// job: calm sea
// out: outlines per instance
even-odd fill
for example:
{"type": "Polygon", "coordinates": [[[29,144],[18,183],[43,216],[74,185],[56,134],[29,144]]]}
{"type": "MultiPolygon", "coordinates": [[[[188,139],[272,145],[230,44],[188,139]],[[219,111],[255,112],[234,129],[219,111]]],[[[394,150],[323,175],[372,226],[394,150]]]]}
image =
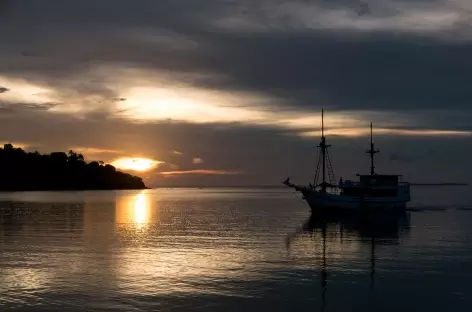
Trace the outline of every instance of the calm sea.
{"type": "Polygon", "coordinates": [[[335,217],[325,220],[310,217],[310,211],[299,195],[284,189],[166,189],[114,192],[58,192],[0,193],[0,311],[7,311],[242,311],[283,311],[299,309],[321,311],[469,311],[472,305],[472,193],[470,187],[417,187],[412,190],[414,200],[408,213],[393,217],[367,220],[335,217]]]}

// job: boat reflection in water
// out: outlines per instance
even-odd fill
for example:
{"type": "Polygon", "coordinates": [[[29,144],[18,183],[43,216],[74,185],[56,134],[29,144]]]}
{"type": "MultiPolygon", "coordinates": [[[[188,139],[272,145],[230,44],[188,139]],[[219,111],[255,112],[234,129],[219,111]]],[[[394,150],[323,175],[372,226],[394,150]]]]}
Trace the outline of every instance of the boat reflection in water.
{"type": "Polygon", "coordinates": [[[342,244],[344,238],[347,243],[352,242],[352,236],[359,242],[370,246],[370,288],[373,289],[375,280],[376,258],[376,247],[380,245],[392,245],[399,244],[401,237],[409,232],[410,224],[410,216],[409,212],[402,211],[371,214],[345,213],[321,211],[312,210],[312,213],[305,223],[291,235],[287,236],[287,247],[288,249],[293,239],[304,233],[310,233],[313,238],[318,237],[322,237],[322,250],[320,272],[322,292],[322,310],[324,310],[326,303],[326,295],[328,283],[329,270],[328,261],[332,260],[327,255],[327,248],[334,243],[333,238],[342,244]]]}

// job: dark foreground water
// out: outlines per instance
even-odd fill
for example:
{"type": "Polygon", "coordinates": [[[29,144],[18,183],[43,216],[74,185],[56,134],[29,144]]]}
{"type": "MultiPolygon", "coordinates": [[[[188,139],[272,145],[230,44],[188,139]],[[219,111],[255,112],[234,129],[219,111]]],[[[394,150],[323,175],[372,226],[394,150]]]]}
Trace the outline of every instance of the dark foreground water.
{"type": "Polygon", "coordinates": [[[472,307],[472,209],[472,199],[469,187],[413,189],[412,212],[394,217],[370,220],[334,217],[326,221],[310,216],[310,211],[297,194],[283,189],[184,189],[119,192],[7,193],[0,194],[0,311],[183,311],[192,310],[215,311],[285,311],[289,310],[340,311],[469,311],[472,307]]]}

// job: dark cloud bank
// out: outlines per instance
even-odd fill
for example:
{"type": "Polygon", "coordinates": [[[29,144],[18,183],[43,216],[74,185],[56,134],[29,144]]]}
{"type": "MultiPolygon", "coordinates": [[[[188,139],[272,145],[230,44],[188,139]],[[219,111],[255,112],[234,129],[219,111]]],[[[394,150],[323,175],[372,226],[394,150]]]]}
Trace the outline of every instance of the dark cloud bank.
{"type": "MultiPolygon", "coordinates": [[[[237,125],[197,125],[167,122],[139,124],[111,118],[109,114],[115,100],[123,98],[120,92],[107,87],[107,77],[93,75],[91,69],[101,66],[131,66],[182,80],[200,88],[233,92],[251,92],[276,100],[267,105],[267,109],[291,112],[298,111],[318,113],[322,106],[329,112],[364,111],[390,113],[403,116],[406,124],[397,127],[408,129],[431,129],[472,131],[471,89],[468,85],[472,79],[472,40],[456,40],[443,32],[403,31],[382,28],[363,31],[304,27],[292,19],[283,20],[271,11],[282,1],[262,1],[260,5],[252,1],[46,1],[0,1],[0,76],[22,79],[61,90],[62,102],[43,106],[32,103],[4,103],[1,98],[11,86],[0,87],[0,140],[24,142],[43,150],[65,149],[71,146],[83,146],[130,151],[138,150],[147,155],[177,166],[179,170],[208,169],[241,171],[241,175],[178,177],[166,179],[152,173],[147,174],[149,182],[156,185],[173,184],[275,184],[289,175],[304,181],[309,180],[315,167],[316,139],[302,138],[293,131],[271,127],[237,125]],[[70,95],[94,98],[84,104],[91,108],[91,114],[81,119],[69,115],[53,114],[47,110],[53,106],[65,104],[70,95]],[[247,21],[260,15],[260,21],[269,21],[262,30],[248,31],[245,27],[222,28],[216,23],[224,17],[236,15],[247,21]],[[193,157],[200,157],[206,161],[197,167],[191,163],[193,157]],[[173,150],[183,151],[184,155],[171,154],[173,150]],[[281,24],[273,25],[274,19],[281,24]]],[[[413,181],[468,181],[467,166],[472,153],[470,136],[415,136],[381,135],[376,140],[383,152],[379,157],[379,167],[386,172],[400,171],[413,181]]],[[[367,146],[367,138],[351,138],[333,137],[334,166],[338,177],[369,169],[364,151],[367,146]]],[[[350,7],[351,1],[339,1],[336,8],[350,7]]],[[[326,10],[326,4],[314,1],[314,5],[326,10]]],[[[468,24],[453,31],[467,30],[468,24]]],[[[388,120],[373,120],[380,125],[388,120]]],[[[446,3],[436,1],[438,7],[446,3]]]]}

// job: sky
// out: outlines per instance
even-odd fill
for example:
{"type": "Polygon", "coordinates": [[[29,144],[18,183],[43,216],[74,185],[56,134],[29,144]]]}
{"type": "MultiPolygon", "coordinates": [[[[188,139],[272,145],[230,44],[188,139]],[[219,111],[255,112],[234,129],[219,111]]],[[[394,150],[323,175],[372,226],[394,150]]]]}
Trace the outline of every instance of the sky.
{"type": "Polygon", "coordinates": [[[142,177],[148,186],[277,185],[288,176],[298,183],[307,183],[314,177],[321,122],[321,108],[325,111],[326,135],[336,178],[348,179],[359,173],[368,173],[369,124],[374,122],[374,142],[381,151],[376,162],[378,173],[400,173],[410,182],[472,182],[468,170],[472,156],[472,87],[472,3],[468,0],[294,0],[290,1],[274,0],[80,0],[0,0],[0,141],[43,153],[73,150],[83,153],[87,161],[100,160],[142,177]]]}

